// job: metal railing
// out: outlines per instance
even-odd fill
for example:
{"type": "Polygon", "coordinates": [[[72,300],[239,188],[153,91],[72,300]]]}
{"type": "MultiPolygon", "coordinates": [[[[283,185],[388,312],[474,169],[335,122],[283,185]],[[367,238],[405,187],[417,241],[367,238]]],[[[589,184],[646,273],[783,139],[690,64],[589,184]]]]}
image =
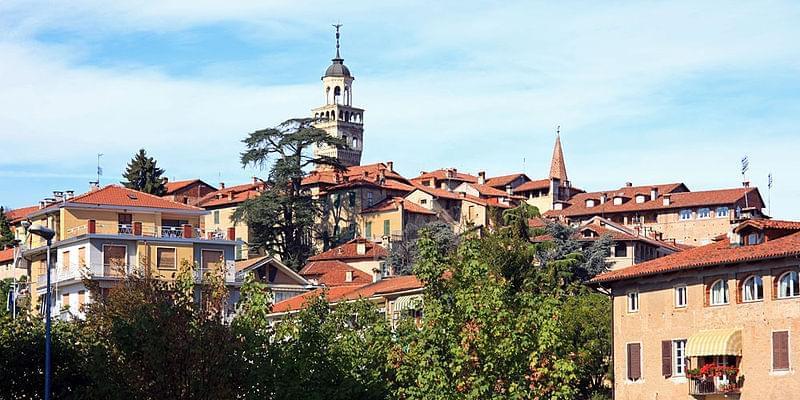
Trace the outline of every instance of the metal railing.
{"type": "Polygon", "coordinates": [[[133,233],[133,228],[131,224],[118,224],[118,233],[121,235],[132,235],[133,233]]]}
{"type": "Polygon", "coordinates": [[[707,378],[691,378],[689,382],[689,395],[706,395],[739,393],[740,389],[735,383],[713,377],[707,378]]]}
{"type": "Polygon", "coordinates": [[[183,231],[182,227],[166,226],[162,226],[160,230],[160,236],[164,238],[179,238],[183,237],[183,231]]]}

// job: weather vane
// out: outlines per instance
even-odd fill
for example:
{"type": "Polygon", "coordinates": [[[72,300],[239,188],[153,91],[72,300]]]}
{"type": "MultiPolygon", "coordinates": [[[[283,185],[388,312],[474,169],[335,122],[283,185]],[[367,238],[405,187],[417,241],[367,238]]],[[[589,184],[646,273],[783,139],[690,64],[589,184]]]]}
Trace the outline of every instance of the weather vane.
{"type": "Polygon", "coordinates": [[[340,46],[339,42],[340,38],[340,34],[339,30],[343,25],[340,23],[339,23],[331,25],[336,29],[336,35],[335,33],[336,41],[336,59],[340,58],[339,48],[340,46]]]}

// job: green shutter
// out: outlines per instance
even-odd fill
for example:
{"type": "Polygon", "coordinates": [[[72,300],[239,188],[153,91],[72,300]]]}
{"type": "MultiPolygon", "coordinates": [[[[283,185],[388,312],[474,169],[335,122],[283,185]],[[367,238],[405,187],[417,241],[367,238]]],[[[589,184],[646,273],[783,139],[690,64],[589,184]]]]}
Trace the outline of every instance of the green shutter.
{"type": "Polygon", "coordinates": [[[370,221],[365,223],[365,236],[367,239],[371,239],[372,237],[372,222],[370,221]]]}
{"type": "Polygon", "coordinates": [[[384,220],[384,228],[383,230],[384,236],[389,236],[390,234],[390,220],[386,219],[388,220],[384,220]]]}

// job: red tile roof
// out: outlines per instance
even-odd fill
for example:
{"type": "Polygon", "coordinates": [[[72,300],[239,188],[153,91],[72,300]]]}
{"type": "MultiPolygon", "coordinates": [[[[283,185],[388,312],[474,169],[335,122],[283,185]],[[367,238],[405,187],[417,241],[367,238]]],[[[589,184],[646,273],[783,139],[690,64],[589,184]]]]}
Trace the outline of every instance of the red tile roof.
{"type": "Polygon", "coordinates": [[[415,184],[416,189],[429,194],[435,197],[453,200],[460,200],[469,202],[480,205],[504,208],[511,208],[512,206],[500,203],[497,198],[492,198],[484,199],[461,192],[454,192],[442,189],[434,188],[418,184],[415,184]]]}
{"type": "Polygon", "coordinates": [[[574,196],[568,201],[563,210],[551,210],[544,214],[548,216],[580,216],[606,214],[621,212],[629,212],[663,210],[702,206],[725,205],[731,205],[743,202],[746,194],[751,207],[763,207],[763,202],[757,188],[741,188],[714,190],[691,192],[681,183],[674,184],[630,187],[624,187],[615,191],[580,193],[574,196]],[[634,200],[637,193],[646,194],[649,199],[639,204],[634,200]],[[651,186],[658,188],[658,196],[654,200],[649,198],[651,186]],[[628,199],[619,205],[613,204],[613,197],[620,197],[628,199]],[[587,207],[585,202],[589,199],[597,200],[594,207],[587,207]],[[670,204],[664,205],[664,194],[670,194],[670,204]],[[607,194],[607,201],[603,204],[599,204],[599,200],[603,194],[607,194]]]}
{"type": "Polygon", "coordinates": [[[14,260],[14,248],[9,248],[7,249],[0,250],[0,263],[7,263],[14,260]]]}
{"type": "Polygon", "coordinates": [[[334,248],[309,258],[308,261],[335,260],[372,259],[382,259],[388,256],[387,250],[383,247],[371,241],[361,238],[356,238],[346,243],[334,248]],[[358,254],[358,244],[362,242],[365,246],[365,250],[364,254],[358,254]]]}
{"type": "Polygon", "coordinates": [[[751,219],[741,223],[736,227],[735,231],[738,232],[745,227],[753,227],[757,229],[765,229],[788,230],[800,230],[800,222],[798,221],[775,220],[769,219],[751,219]]]}
{"type": "Polygon", "coordinates": [[[372,282],[372,276],[345,263],[337,260],[325,260],[321,261],[312,261],[305,265],[299,272],[300,275],[309,280],[314,279],[320,284],[327,286],[339,286],[346,285],[367,284],[372,282]],[[352,280],[347,282],[347,272],[352,272],[352,280]]]}
{"type": "Polygon", "coordinates": [[[24,220],[30,214],[35,211],[39,210],[39,206],[37,205],[32,206],[14,209],[10,210],[6,210],[5,213],[9,221],[9,223],[13,224],[20,221],[24,220]]]}
{"type": "Polygon", "coordinates": [[[486,185],[498,188],[505,188],[505,186],[511,184],[515,180],[521,177],[526,181],[531,181],[524,173],[515,173],[513,174],[505,175],[488,178],[486,181],[486,185]]]}
{"type": "Polygon", "coordinates": [[[509,197],[509,194],[505,190],[501,190],[494,187],[488,184],[483,185],[481,184],[472,184],[469,185],[476,189],[481,196],[494,197],[509,197]]]}
{"type": "Polygon", "coordinates": [[[428,172],[423,172],[418,176],[411,179],[411,181],[416,182],[432,178],[438,181],[445,180],[473,183],[477,183],[478,177],[468,174],[459,172],[453,168],[451,169],[440,169],[428,172]]]}
{"type": "Polygon", "coordinates": [[[272,313],[279,313],[299,310],[305,307],[306,304],[319,297],[324,293],[326,293],[328,301],[340,298],[344,294],[356,289],[360,286],[355,285],[353,286],[340,286],[328,288],[323,288],[312,290],[301,295],[295,296],[280,302],[274,304],[272,308],[272,313]]]}
{"type": "Polygon", "coordinates": [[[720,265],[778,258],[800,255],[800,232],[752,246],[745,246],[733,245],[727,241],[721,241],[686,250],[629,267],[607,272],[597,276],[591,281],[598,283],[612,282],[677,271],[720,265]]]}
{"type": "Polygon", "coordinates": [[[401,197],[393,197],[385,199],[371,207],[360,212],[363,213],[370,213],[394,211],[398,211],[401,204],[406,212],[418,214],[433,215],[437,215],[436,212],[429,210],[401,197]]]}
{"type": "Polygon", "coordinates": [[[165,195],[168,195],[185,188],[195,183],[202,183],[207,185],[210,187],[212,186],[207,184],[199,179],[190,179],[188,180],[174,181],[170,181],[165,184],[166,190],[165,195]]]}
{"type": "Polygon", "coordinates": [[[551,181],[548,179],[542,179],[538,180],[534,180],[526,182],[513,189],[515,193],[519,192],[523,192],[535,190],[541,190],[550,188],[551,181]]]}
{"type": "Polygon", "coordinates": [[[386,164],[382,163],[376,163],[365,165],[347,167],[344,171],[324,170],[312,170],[302,181],[302,186],[320,185],[318,184],[333,185],[340,184],[360,178],[364,180],[373,182],[377,181],[382,173],[386,182],[393,181],[406,185],[410,184],[408,180],[393,170],[390,170],[386,164]]]}
{"type": "Polygon", "coordinates": [[[288,312],[303,309],[308,302],[322,295],[323,291],[327,290],[326,300],[330,303],[368,298],[395,293],[424,288],[424,284],[414,276],[410,276],[398,276],[385,278],[377,282],[366,285],[342,286],[333,287],[328,289],[319,289],[285,300],[274,305],[272,311],[274,313],[288,312]]]}
{"type": "Polygon", "coordinates": [[[238,185],[224,188],[208,194],[198,200],[197,205],[204,208],[231,206],[241,203],[247,200],[258,196],[264,189],[266,185],[262,180],[257,182],[238,185]]]}
{"type": "MultiPolygon", "coordinates": [[[[65,201],[55,203],[40,210],[44,212],[73,204],[80,204],[104,206],[129,207],[135,207],[165,209],[180,211],[204,211],[200,208],[180,203],[160,197],[131,189],[118,185],[109,185],[102,188],[79,195],[65,201]]],[[[39,212],[36,211],[30,214],[39,212]]]]}

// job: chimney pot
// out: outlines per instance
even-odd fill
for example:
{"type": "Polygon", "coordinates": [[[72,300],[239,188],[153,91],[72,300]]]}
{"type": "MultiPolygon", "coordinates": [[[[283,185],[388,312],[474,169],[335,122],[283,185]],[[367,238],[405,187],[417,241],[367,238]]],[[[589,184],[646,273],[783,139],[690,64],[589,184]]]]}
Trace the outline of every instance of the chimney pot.
{"type": "Polygon", "coordinates": [[[744,188],[749,188],[750,186],[750,182],[748,181],[743,181],[742,183],[744,188]]]}
{"type": "Polygon", "coordinates": [[[633,186],[632,182],[626,182],[625,185],[627,187],[631,187],[633,186]]]}
{"type": "Polygon", "coordinates": [[[225,183],[223,182],[219,182],[219,185],[220,189],[224,189],[225,187],[225,183]]]}
{"type": "Polygon", "coordinates": [[[651,187],[651,200],[655,200],[658,196],[658,189],[657,187],[653,187],[652,189],[651,187]]]}
{"type": "Polygon", "coordinates": [[[506,192],[509,196],[512,195],[513,195],[513,189],[511,185],[506,185],[506,192]]]}
{"type": "Polygon", "coordinates": [[[393,169],[393,161],[388,161],[387,163],[387,167],[390,172],[391,172],[395,171],[393,169]]]}
{"type": "Polygon", "coordinates": [[[252,179],[253,179],[253,183],[254,185],[257,184],[259,179],[257,178],[259,177],[253,176],[252,179]]]}
{"type": "Polygon", "coordinates": [[[481,185],[485,184],[486,180],[486,175],[485,171],[481,171],[479,172],[478,173],[478,184],[482,184],[481,185]]]}

